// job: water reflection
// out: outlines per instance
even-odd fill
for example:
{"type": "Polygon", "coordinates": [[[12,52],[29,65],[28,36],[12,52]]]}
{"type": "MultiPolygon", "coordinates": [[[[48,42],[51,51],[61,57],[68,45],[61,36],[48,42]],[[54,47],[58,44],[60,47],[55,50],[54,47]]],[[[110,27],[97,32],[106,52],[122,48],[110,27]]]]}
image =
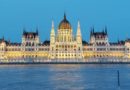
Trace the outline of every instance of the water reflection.
{"type": "Polygon", "coordinates": [[[42,64],[44,65],[0,65],[0,90],[43,90],[119,90],[118,86],[117,85],[117,70],[120,70],[120,79],[121,85],[120,90],[129,90],[130,88],[130,65],[113,65],[105,64],[103,65],[99,64],[94,64],[78,65],[70,64],[48,65],[42,64]]]}
{"type": "Polygon", "coordinates": [[[50,72],[52,72],[50,78],[49,77],[50,81],[54,81],[50,83],[52,84],[50,85],[52,85],[54,90],[83,90],[86,88],[82,85],[84,84],[84,79],[81,72],[79,72],[81,69],[80,65],[55,65],[50,67],[50,72]]]}

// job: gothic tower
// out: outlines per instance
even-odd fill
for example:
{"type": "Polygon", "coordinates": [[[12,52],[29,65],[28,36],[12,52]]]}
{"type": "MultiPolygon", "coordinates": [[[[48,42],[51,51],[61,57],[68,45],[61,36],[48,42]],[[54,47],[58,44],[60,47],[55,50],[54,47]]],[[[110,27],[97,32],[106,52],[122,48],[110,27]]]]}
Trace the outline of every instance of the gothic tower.
{"type": "Polygon", "coordinates": [[[77,55],[78,53],[77,58],[81,59],[82,57],[82,38],[80,26],[80,22],[78,21],[77,33],[76,37],[77,45],[77,55]]]}
{"type": "Polygon", "coordinates": [[[54,22],[52,20],[52,27],[50,35],[50,58],[53,59],[55,58],[55,33],[54,26],[54,22]]]}

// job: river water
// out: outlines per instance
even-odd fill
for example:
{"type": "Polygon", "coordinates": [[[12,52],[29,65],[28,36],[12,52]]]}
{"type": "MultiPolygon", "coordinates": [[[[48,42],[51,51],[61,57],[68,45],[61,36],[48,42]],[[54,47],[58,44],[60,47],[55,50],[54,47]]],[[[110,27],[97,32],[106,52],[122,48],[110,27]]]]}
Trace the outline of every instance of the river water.
{"type": "Polygon", "coordinates": [[[115,64],[116,65],[108,64],[75,64],[77,65],[71,64],[53,64],[49,65],[45,64],[40,64],[42,65],[0,65],[0,90],[130,90],[130,65],[128,64],[119,64],[121,65],[115,64]],[[121,71],[120,72],[120,86],[118,86],[118,79],[117,70],[121,71]]]}

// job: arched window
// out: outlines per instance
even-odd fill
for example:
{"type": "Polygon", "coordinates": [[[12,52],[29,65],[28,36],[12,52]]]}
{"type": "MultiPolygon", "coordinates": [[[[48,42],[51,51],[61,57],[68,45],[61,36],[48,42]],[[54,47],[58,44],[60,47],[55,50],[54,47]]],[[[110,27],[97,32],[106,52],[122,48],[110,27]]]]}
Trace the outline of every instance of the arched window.
{"type": "Polygon", "coordinates": [[[78,50],[80,51],[80,46],[78,50]]]}
{"type": "Polygon", "coordinates": [[[52,52],[54,50],[53,46],[52,48],[52,52]]]}

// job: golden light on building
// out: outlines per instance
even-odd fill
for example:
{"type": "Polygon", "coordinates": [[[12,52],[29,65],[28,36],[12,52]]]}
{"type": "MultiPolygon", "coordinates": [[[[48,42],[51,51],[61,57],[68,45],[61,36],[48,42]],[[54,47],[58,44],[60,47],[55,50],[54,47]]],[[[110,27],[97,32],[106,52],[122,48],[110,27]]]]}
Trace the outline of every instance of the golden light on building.
{"type": "Polygon", "coordinates": [[[46,59],[55,60],[62,60],[64,59],[69,60],[74,59],[81,60],[91,58],[105,58],[110,57],[126,58],[130,58],[130,39],[123,41],[114,42],[114,43],[109,42],[108,34],[107,32],[107,28],[106,26],[102,32],[95,32],[94,28],[91,28],[90,35],[90,41],[88,42],[82,40],[81,28],[80,27],[80,23],[78,20],[77,31],[76,35],[73,34],[73,30],[71,25],[67,18],[65,14],[63,20],[59,23],[58,27],[55,31],[54,23],[52,20],[52,26],[50,36],[50,41],[40,42],[39,33],[37,28],[36,31],[37,32],[27,32],[24,28],[22,36],[22,42],[20,43],[11,43],[10,41],[6,41],[4,38],[0,39],[0,59],[7,59],[5,62],[8,62],[8,59],[17,59],[36,58],[46,59]]]}

